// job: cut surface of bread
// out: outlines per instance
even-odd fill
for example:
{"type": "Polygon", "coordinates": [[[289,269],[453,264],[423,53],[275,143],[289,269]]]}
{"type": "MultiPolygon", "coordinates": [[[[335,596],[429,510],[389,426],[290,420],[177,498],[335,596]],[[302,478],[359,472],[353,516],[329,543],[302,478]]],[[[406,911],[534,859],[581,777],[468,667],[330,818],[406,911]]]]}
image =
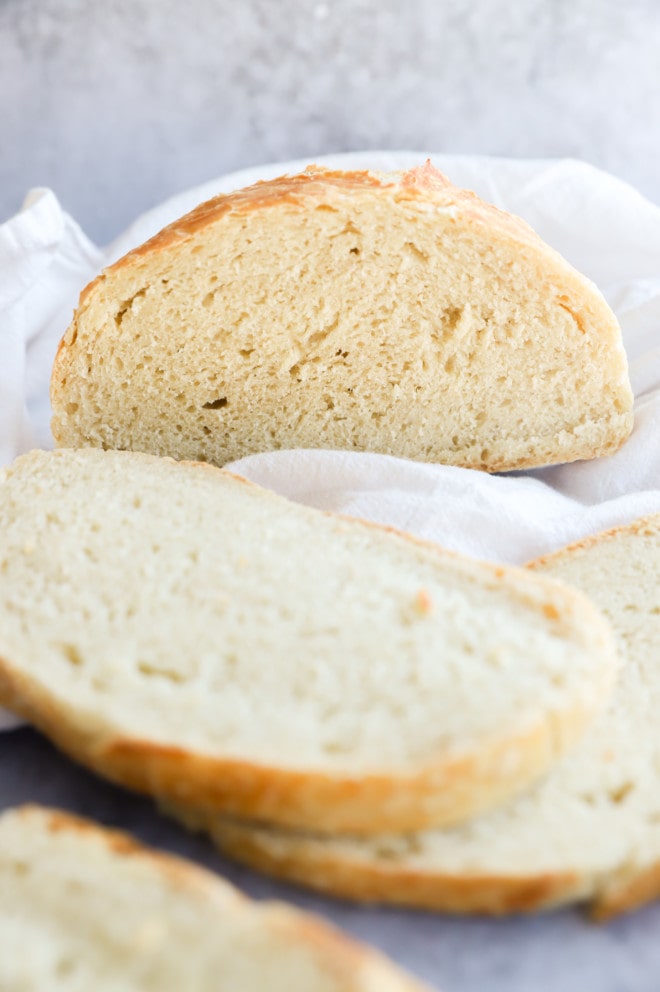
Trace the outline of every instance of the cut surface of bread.
{"type": "Polygon", "coordinates": [[[21,807],[0,815],[0,988],[5,992],[87,992],[91,989],[107,992],[268,992],[422,992],[422,986],[377,953],[347,938],[322,921],[280,903],[254,903],[221,878],[186,861],[141,847],[131,837],[60,812],[36,807],[21,807]]]}
{"type": "Polygon", "coordinates": [[[256,452],[282,448],[354,449],[497,471],[596,457],[616,451],[632,429],[632,397],[618,323],[596,287],[541,241],[526,224],[456,187],[429,164],[406,173],[334,172],[316,167],[208,201],[117,262],[87,287],[57,355],[52,377],[53,433],[59,445],[130,449],[222,464],[256,452]]]}
{"type": "Polygon", "coordinates": [[[587,590],[611,621],[619,639],[623,665],[610,706],[589,729],[576,749],[536,787],[507,805],[458,828],[365,839],[324,840],[308,835],[263,829],[180,810],[175,813],[193,827],[210,829],[221,846],[239,859],[268,872],[326,892],[358,900],[395,903],[456,912],[506,913],[542,909],[569,902],[591,901],[595,917],[603,918],[635,907],[660,895],[660,722],[660,514],[593,538],[531,565],[536,569],[587,590]]]}
{"type": "Polygon", "coordinates": [[[38,726],[72,756],[128,787],[259,820],[329,831],[376,832],[455,822],[496,803],[536,778],[572,744],[612,691],[617,655],[609,625],[583,595],[528,573],[475,562],[375,526],[299,506],[216,468],[127,452],[63,449],[25,455],[0,476],[0,701],[38,726]]]}

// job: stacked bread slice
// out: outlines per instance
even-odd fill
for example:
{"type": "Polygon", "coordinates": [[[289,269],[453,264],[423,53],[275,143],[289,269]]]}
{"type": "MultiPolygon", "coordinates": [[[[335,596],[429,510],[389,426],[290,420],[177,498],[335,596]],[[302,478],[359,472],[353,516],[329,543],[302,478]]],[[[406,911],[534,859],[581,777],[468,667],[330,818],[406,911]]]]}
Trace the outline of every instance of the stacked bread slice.
{"type": "Polygon", "coordinates": [[[264,992],[348,992],[423,992],[423,987],[376,952],[349,940],[321,921],[279,903],[252,903],[221,879],[179,859],[140,847],[133,839],[57,811],[24,806],[0,815],[0,987],[7,992],[95,989],[99,992],[193,992],[264,992]]]}
{"type": "Polygon", "coordinates": [[[208,817],[189,810],[176,810],[191,826],[208,829],[222,848],[236,857],[267,872],[343,897],[452,911],[501,913],[534,910],[574,901],[591,901],[594,914],[601,918],[635,907],[660,895],[660,725],[657,717],[660,693],[660,514],[587,540],[529,566],[535,572],[551,575],[588,592],[611,622],[617,636],[622,665],[611,701],[577,746],[541,783],[494,811],[457,828],[364,838],[323,838],[208,817]]]}
{"type": "Polygon", "coordinates": [[[498,803],[540,776],[567,750],[608,697],[615,674],[615,651],[609,626],[585,597],[547,578],[466,559],[381,528],[298,506],[216,468],[127,452],[64,449],[25,455],[0,480],[0,701],[26,716],[68,752],[107,777],[139,790],[212,810],[315,831],[369,833],[452,824],[498,803]]]}

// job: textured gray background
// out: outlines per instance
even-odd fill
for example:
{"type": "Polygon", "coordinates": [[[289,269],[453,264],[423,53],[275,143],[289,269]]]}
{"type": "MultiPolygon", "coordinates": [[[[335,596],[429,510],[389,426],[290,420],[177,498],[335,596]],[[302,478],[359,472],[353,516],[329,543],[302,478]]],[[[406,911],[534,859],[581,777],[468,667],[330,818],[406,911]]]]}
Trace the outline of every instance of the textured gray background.
{"type": "Polygon", "coordinates": [[[188,0],[105,0],[104,4],[75,0],[0,0],[0,220],[15,211],[29,185],[50,185],[95,240],[110,240],[136,213],[179,190],[235,168],[273,160],[364,148],[431,148],[443,151],[536,157],[578,156],[628,179],[656,202],[660,200],[660,8],[657,0],[389,0],[188,0]]]}
{"type": "MultiPolygon", "coordinates": [[[[660,202],[660,4],[653,0],[484,0],[480,2],[425,0],[309,0],[234,0],[230,3],[129,0],[39,2],[35,0],[0,0],[0,220],[15,211],[30,185],[49,185],[96,241],[108,241],[139,212],[175,192],[229,170],[270,160],[365,148],[435,148],[439,151],[529,156],[577,156],[615,172],[660,202]]],[[[278,894],[320,911],[355,933],[378,944],[444,992],[653,992],[660,990],[660,904],[600,929],[574,911],[526,920],[461,920],[434,915],[368,910],[325,901],[267,881],[223,862],[204,840],[193,838],[158,816],[147,801],[130,797],[75,768],[29,729],[0,736],[0,807],[32,799],[67,807],[136,832],[147,841],[181,852],[224,872],[255,895],[278,894]]]]}

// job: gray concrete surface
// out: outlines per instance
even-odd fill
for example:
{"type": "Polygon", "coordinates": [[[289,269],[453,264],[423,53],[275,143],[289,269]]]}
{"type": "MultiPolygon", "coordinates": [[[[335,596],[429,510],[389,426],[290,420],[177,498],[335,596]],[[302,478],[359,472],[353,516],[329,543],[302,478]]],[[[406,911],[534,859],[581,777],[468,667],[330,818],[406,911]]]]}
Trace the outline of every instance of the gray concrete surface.
{"type": "Polygon", "coordinates": [[[612,171],[660,202],[660,5],[654,0],[431,0],[187,0],[106,0],[103,4],[74,0],[0,0],[0,219],[15,211],[29,185],[50,185],[94,239],[107,242],[139,212],[172,193],[226,171],[271,160],[365,148],[431,148],[440,151],[525,156],[577,156],[612,171]]]}

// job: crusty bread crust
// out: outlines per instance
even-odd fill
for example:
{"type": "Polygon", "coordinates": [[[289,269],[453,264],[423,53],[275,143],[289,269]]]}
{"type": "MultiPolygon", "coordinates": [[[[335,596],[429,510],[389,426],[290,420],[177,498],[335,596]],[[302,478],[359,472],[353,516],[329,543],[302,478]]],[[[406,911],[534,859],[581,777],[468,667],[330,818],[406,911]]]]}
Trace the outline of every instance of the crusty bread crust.
{"type": "MultiPolygon", "coordinates": [[[[380,173],[366,170],[342,171],[311,165],[302,173],[282,176],[225,194],[221,194],[199,205],[187,214],[168,225],[141,245],[137,246],[106,269],[81,291],[79,305],[83,306],[96,287],[114,273],[128,267],[138,266],[152,254],[157,254],[191,238],[211,225],[228,213],[245,214],[286,203],[302,206],[326,199],[330,190],[351,193],[360,188],[381,191],[399,201],[409,200],[433,203],[441,207],[456,209],[469,218],[472,225],[495,229],[503,236],[515,239],[523,249],[541,250],[563,270],[562,274],[573,277],[576,287],[582,289],[587,285],[598,293],[593,283],[570,266],[561,255],[544,242],[522,218],[502,210],[483,200],[470,190],[455,186],[448,178],[433,166],[429,160],[422,166],[398,173],[380,173]]],[[[606,326],[612,323],[611,312],[602,298],[601,315],[606,326]]],[[[64,350],[70,345],[76,323],[76,319],[60,344],[64,350]]],[[[58,378],[54,370],[53,383],[57,384],[58,378]]]]}
{"type": "MultiPolygon", "coordinates": [[[[314,823],[321,832],[348,832],[367,835],[387,830],[423,829],[438,822],[455,823],[501,803],[557,761],[557,746],[563,754],[580,736],[593,712],[579,704],[562,716],[562,726],[544,722],[515,739],[498,742],[483,753],[432,768],[407,779],[392,773],[351,778],[317,771],[300,772],[244,761],[217,758],[174,748],[166,748],[148,740],[91,738],[63,713],[57,702],[0,659],[0,703],[30,722],[73,759],[106,778],[135,791],[206,809],[212,815],[221,812],[256,820],[286,824],[314,823]],[[504,773],[514,753],[518,759],[511,774],[504,773]]],[[[606,684],[602,697],[610,690],[606,684]]]]}
{"type": "Polygon", "coordinates": [[[426,986],[412,978],[375,950],[354,940],[321,919],[280,902],[254,903],[223,879],[185,859],[147,848],[125,833],[99,826],[91,821],[61,811],[28,805],[4,814],[22,820],[26,831],[38,831],[55,835],[64,832],[80,837],[81,858],[85,858],[85,844],[101,845],[117,859],[117,875],[121,878],[121,863],[123,859],[137,859],[172,886],[178,892],[200,901],[200,918],[222,928],[223,917],[232,912],[232,907],[250,907],[261,917],[261,925],[286,944],[302,944],[311,949],[320,972],[344,982],[347,989],[368,992],[377,989],[383,992],[424,992],[426,986]]]}
{"type": "Polygon", "coordinates": [[[227,818],[214,817],[186,806],[160,801],[161,808],[190,829],[208,833],[221,852],[248,866],[283,881],[292,882],[327,895],[366,904],[396,905],[431,911],[500,915],[529,912],[550,908],[572,898],[584,898],[584,880],[576,873],[568,871],[561,874],[544,873],[530,877],[515,877],[480,874],[469,875],[432,873],[413,866],[388,865],[341,854],[318,838],[286,838],[282,831],[274,831],[227,818]]]}
{"type": "Polygon", "coordinates": [[[650,902],[660,898],[660,861],[643,869],[631,869],[617,873],[611,878],[601,880],[600,887],[594,894],[590,909],[593,919],[599,922],[606,922],[617,916],[637,909],[650,902]]]}
{"type": "Polygon", "coordinates": [[[526,563],[523,567],[535,571],[541,571],[550,565],[559,563],[565,559],[575,557],[576,553],[588,551],[592,547],[605,543],[623,534],[644,535],[652,535],[657,533],[660,514],[651,514],[637,519],[631,523],[616,526],[605,531],[596,533],[576,541],[554,552],[541,556],[526,563]]]}
{"type": "MultiPolygon", "coordinates": [[[[547,712],[534,724],[524,720],[520,728],[502,727],[502,736],[458,755],[440,754],[436,760],[418,768],[353,774],[340,770],[299,769],[190,751],[151,740],[114,735],[80,716],[74,707],[47,690],[28,670],[9,658],[0,658],[0,703],[40,729],[66,754],[105,777],[134,790],[232,816],[329,833],[375,834],[390,831],[401,832],[457,823],[498,804],[542,775],[572,746],[610,695],[615,673],[615,653],[609,626],[583,595],[547,578],[533,588],[522,569],[476,562],[388,527],[353,519],[350,524],[377,533],[391,533],[439,557],[452,559],[465,570],[496,586],[506,582],[512,594],[550,620],[560,637],[575,630],[577,617],[581,628],[588,628],[602,659],[589,693],[573,699],[561,711],[547,712]]],[[[246,485],[253,485],[240,477],[204,463],[178,463],[214,475],[228,475],[246,485]]],[[[261,489],[263,499],[278,500],[274,494],[261,489]]],[[[126,457],[150,459],[146,454],[126,457]]]]}
{"type": "Polygon", "coordinates": [[[299,175],[282,177],[213,198],[173,223],[106,269],[82,291],[77,311],[58,348],[51,380],[51,397],[54,413],[52,428],[56,443],[66,446],[91,442],[76,438],[68,426],[67,399],[71,381],[80,374],[75,365],[76,343],[90,308],[104,290],[104,284],[119,274],[142,271],[174,248],[194,239],[228,215],[239,217],[286,204],[311,210],[334,196],[365,190],[400,203],[409,201],[456,213],[471,233],[486,233],[491,239],[515,245],[519,257],[532,267],[535,286],[542,287],[548,298],[554,298],[562,286],[561,305],[583,334],[587,326],[598,328],[598,334],[609,343],[609,379],[616,384],[616,409],[612,407],[608,430],[587,441],[582,427],[569,436],[535,437],[527,454],[501,455],[496,452],[452,454],[449,462],[496,472],[612,454],[624,443],[632,428],[632,395],[628,382],[627,363],[617,322],[598,289],[554,251],[521,219],[480,200],[474,193],[456,187],[429,163],[405,173],[380,174],[366,171],[334,171],[312,166],[299,175]]]}
{"type": "Polygon", "coordinates": [[[353,854],[348,855],[323,842],[322,837],[288,836],[282,831],[216,816],[182,805],[161,801],[161,809],[191,829],[207,833],[222,852],[241,863],[280,880],[294,883],[330,896],[367,904],[394,905],[426,910],[463,914],[483,914],[497,916],[545,911],[571,903],[588,903],[590,915],[596,922],[605,922],[621,914],[632,911],[660,897],[660,861],[641,870],[629,869],[609,875],[586,875],[576,870],[522,875],[501,875],[478,873],[452,875],[399,864],[376,863],[353,854]]]}

